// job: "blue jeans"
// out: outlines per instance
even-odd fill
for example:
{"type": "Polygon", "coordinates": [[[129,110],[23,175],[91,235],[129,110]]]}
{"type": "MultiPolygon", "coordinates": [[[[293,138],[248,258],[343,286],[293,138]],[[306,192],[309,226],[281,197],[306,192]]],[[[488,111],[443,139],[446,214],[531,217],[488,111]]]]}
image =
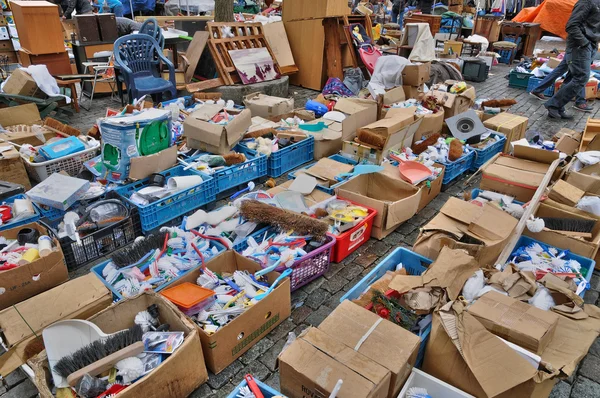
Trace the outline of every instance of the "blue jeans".
{"type": "Polygon", "coordinates": [[[571,76],[571,80],[563,84],[557,93],[548,101],[543,105],[548,109],[552,108],[563,112],[566,104],[575,96],[581,93],[589,79],[592,59],[595,54],[594,44],[590,43],[589,45],[583,48],[567,48],[564,59],[568,65],[568,71],[571,76]]]}
{"type": "Polygon", "coordinates": [[[124,10],[122,5],[117,5],[111,9],[111,13],[115,14],[115,17],[123,17],[124,15],[124,10]]]}
{"type": "MultiPolygon", "coordinates": [[[[564,74],[568,72],[568,64],[565,57],[560,63],[551,73],[544,77],[544,78],[536,88],[531,92],[539,94],[543,93],[546,89],[554,84],[556,80],[564,74]]],[[[584,95],[584,90],[581,90],[578,94],[575,101],[577,105],[585,104],[586,102],[584,95]]],[[[566,83],[572,79],[570,79],[571,75],[569,74],[566,81],[563,83],[566,83]]]]}
{"type": "Polygon", "coordinates": [[[397,13],[392,10],[391,17],[391,22],[399,24],[401,29],[403,26],[403,18],[404,10],[401,10],[401,11],[397,13]]]}

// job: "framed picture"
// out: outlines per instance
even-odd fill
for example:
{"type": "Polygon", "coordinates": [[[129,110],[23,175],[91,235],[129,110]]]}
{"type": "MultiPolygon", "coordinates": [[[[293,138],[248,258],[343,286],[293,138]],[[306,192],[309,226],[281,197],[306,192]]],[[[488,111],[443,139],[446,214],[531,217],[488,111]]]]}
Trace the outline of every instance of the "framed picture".
{"type": "Polygon", "coordinates": [[[267,48],[251,48],[253,49],[233,50],[229,50],[228,52],[239,75],[243,84],[247,84],[256,83],[278,79],[280,77],[279,73],[275,70],[274,62],[267,48]]]}

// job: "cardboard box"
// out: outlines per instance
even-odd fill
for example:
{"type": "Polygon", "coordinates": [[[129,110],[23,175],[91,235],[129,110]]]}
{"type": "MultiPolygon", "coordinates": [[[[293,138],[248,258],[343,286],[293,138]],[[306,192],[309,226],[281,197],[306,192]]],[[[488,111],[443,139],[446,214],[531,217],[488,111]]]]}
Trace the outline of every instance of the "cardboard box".
{"type": "MultiPolygon", "coordinates": [[[[207,370],[202,360],[202,348],[197,331],[192,322],[183,315],[172,303],[153,292],[146,292],[133,298],[118,302],[87,319],[96,325],[105,333],[113,333],[134,326],[133,321],[137,313],[152,305],[158,305],[160,323],[169,323],[171,331],[179,331],[184,332],[184,342],[172,354],[166,355],[160,365],[152,371],[135,382],[120,393],[114,395],[115,398],[125,398],[144,397],[148,398],[169,397],[185,397],[189,395],[202,384],[208,380],[207,370]]],[[[35,359],[29,362],[35,373],[35,383],[42,398],[54,398],[51,387],[52,379],[50,375],[46,352],[42,351],[35,359]]]]}
{"type": "Polygon", "coordinates": [[[445,113],[443,109],[437,113],[428,114],[424,115],[418,115],[415,117],[422,119],[421,123],[413,138],[413,144],[418,141],[426,138],[434,134],[441,134],[443,128],[445,117],[445,113]]]}
{"type": "Polygon", "coordinates": [[[395,149],[400,149],[411,146],[413,141],[414,135],[422,123],[422,119],[414,120],[414,115],[409,113],[405,114],[401,113],[378,121],[367,125],[359,129],[359,131],[366,131],[372,134],[378,135],[384,138],[385,142],[383,148],[374,148],[381,151],[383,157],[387,156],[390,150],[395,149]]]}
{"type": "Polygon", "coordinates": [[[493,265],[513,232],[519,220],[491,205],[487,204],[481,207],[451,196],[440,210],[440,212],[422,228],[413,247],[413,251],[426,257],[435,260],[438,256],[441,248],[445,246],[456,249],[464,249],[482,265],[493,265]],[[462,238],[479,241],[479,243],[461,243],[462,238]]]}
{"type": "Polygon", "coordinates": [[[284,22],[291,21],[322,18],[349,15],[351,11],[346,0],[288,0],[288,2],[283,4],[282,17],[284,22]]]}
{"type": "MultiPolygon", "coordinates": [[[[420,198],[417,213],[424,209],[441,191],[442,183],[445,170],[445,166],[434,162],[434,166],[443,170],[434,181],[424,181],[417,185],[420,191],[420,198]]],[[[385,168],[381,173],[383,173],[392,178],[403,181],[399,174],[398,167],[387,162],[381,165],[385,168]]]]}
{"type": "Polygon", "coordinates": [[[386,93],[382,95],[382,101],[383,105],[392,105],[399,102],[405,101],[406,97],[402,86],[398,86],[385,92],[386,93]]]}
{"type": "Polygon", "coordinates": [[[589,192],[595,194],[600,194],[600,166],[598,164],[586,167],[578,171],[573,170],[573,161],[566,167],[566,176],[565,181],[574,186],[586,192],[589,192]]]}
{"type": "MultiPolygon", "coordinates": [[[[459,94],[454,94],[437,90],[433,90],[428,93],[432,95],[444,106],[445,118],[448,118],[459,114],[465,112],[471,108],[476,97],[475,88],[470,85],[467,85],[467,89],[459,94]]],[[[446,82],[446,84],[450,84],[450,82],[446,82]]]]}
{"type": "Polygon", "coordinates": [[[213,124],[208,121],[224,109],[216,104],[206,104],[189,115],[184,122],[184,134],[187,138],[187,145],[189,148],[198,149],[215,154],[224,155],[230,152],[233,147],[239,142],[242,136],[251,125],[251,112],[247,109],[240,111],[234,111],[228,110],[228,113],[235,116],[227,125],[213,124]]]}
{"type": "Polygon", "coordinates": [[[580,321],[576,321],[560,316],[553,337],[541,356],[543,361],[551,366],[552,370],[536,369],[525,359],[508,345],[488,331],[468,311],[449,317],[448,324],[449,328],[445,329],[439,314],[434,314],[432,328],[425,353],[423,371],[472,395],[485,398],[548,397],[559,378],[569,377],[576,369],[579,362],[587,354],[598,333],[593,328],[580,321]],[[462,348],[462,356],[446,330],[461,330],[452,336],[462,348]],[[457,325],[449,326],[455,320],[457,325]]]}
{"type": "MultiPolygon", "coordinates": [[[[199,327],[197,327],[201,342],[206,365],[213,373],[218,374],[243,354],[278,325],[290,316],[291,311],[290,288],[290,281],[287,277],[265,298],[247,310],[214,334],[209,334],[199,327]]],[[[206,263],[206,267],[215,273],[232,273],[237,270],[246,270],[252,273],[262,269],[259,264],[233,251],[229,250],[215,257],[206,263]]],[[[201,272],[199,268],[170,283],[167,287],[173,287],[185,282],[195,283],[201,272]]],[[[271,271],[267,276],[271,284],[280,274],[271,271]]]]}
{"type": "Polygon", "coordinates": [[[18,151],[14,148],[8,151],[5,151],[0,154],[0,181],[9,181],[23,186],[27,190],[31,189],[31,184],[22,159],[18,151]]]}
{"type": "Polygon", "coordinates": [[[363,164],[372,164],[379,165],[382,160],[382,152],[378,150],[365,145],[362,145],[353,141],[343,141],[342,146],[341,155],[357,163],[363,164]]]}
{"type": "Polygon", "coordinates": [[[512,196],[517,200],[523,202],[527,202],[531,200],[549,168],[549,164],[532,161],[506,155],[500,155],[494,161],[483,168],[482,179],[480,185],[481,189],[490,190],[512,196]]]}
{"type": "MultiPolygon", "coordinates": [[[[53,244],[54,250],[48,255],[26,265],[20,266],[0,273],[0,290],[4,292],[0,296],[0,309],[3,309],[32,297],[48,290],[65,282],[69,279],[68,272],[63,253],[59,243],[57,239],[53,239],[53,244]]],[[[2,236],[8,239],[16,239],[19,231],[24,228],[28,227],[39,231],[40,235],[48,235],[47,229],[36,223],[31,223],[2,231],[2,236]]]]}
{"type": "Polygon", "coordinates": [[[311,327],[305,331],[286,349],[279,355],[280,384],[282,393],[291,397],[326,397],[330,395],[339,379],[344,381],[337,395],[340,398],[350,397],[357,398],[387,398],[390,385],[390,372],[382,366],[352,348],[346,346],[330,335],[318,329],[311,327]]]}
{"type": "Polygon", "coordinates": [[[422,63],[420,64],[415,64],[407,65],[403,68],[402,73],[402,84],[408,86],[419,86],[429,81],[430,77],[431,63],[422,63]]]}
{"type": "Polygon", "coordinates": [[[494,291],[490,291],[479,298],[468,308],[468,312],[476,318],[492,333],[537,354],[541,354],[551,341],[558,321],[558,315],[549,311],[545,311],[521,301],[494,291]]]}
{"type": "Polygon", "coordinates": [[[562,61],[563,60],[554,57],[550,57],[547,62],[547,66],[552,69],[556,68],[562,61]]]}
{"type": "Polygon", "coordinates": [[[377,239],[382,239],[391,233],[401,224],[416,214],[421,197],[419,189],[404,181],[390,177],[383,173],[373,173],[354,177],[336,188],[336,194],[340,197],[368,207],[377,210],[377,214],[374,219],[371,236],[377,239]]]}
{"type": "Polygon", "coordinates": [[[574,207],[583,197],[586,193],[582,190],[571,184],[563,180],[558,180],[550,189],[547,197],[559,203],[574,207]]]}
{"type": "Polygon", "coordinates": [[[5,376],[26,362],[25,348],[36,336],[40,336],[44,328],[57,321],[65,319],[85,319],[112,304],[112,294],[96,276],[90,273],[84,276],[74,279],[0,311],[0,326],[3,331],[3,340],[9,351],[0,356],[0,375],[5,376]]]}
{"type": "MultiPolygon", "coordinates": [[[[523,234],[555,247],[568,248],[570,252],[577,254],[586,258],[595,259],[600,243],[600,223],[597,216],[587,213],[582,214],[576,209],[566,205],[562,206],[558,204],[555,206],[542,202],[534,212],[535,217],[552,218],[561,218],[583,220],[591,220],[596,222],[592,231],[592,236],[589,238],[584,238],[568,233],[545,229],[540,232],[535,233],[526,228],[523,234]]],[[[549,203],[553,201],[546,201],[549,203]]]]}
{"type": "Polygon", "coordinates": [[[260,93],[251,93],[253,94],[246,95],[243,100],[244,104],[251,112],[253,117],[258,116],[268,118],[290,112],[294,109],[294,98],[283,98],[265,95],[260,93]]]}
{"type": "Polygon", "coordinates": [[[328,128],[332,129],[337,131],[341,129],[342,133],[342,139],[347,140],[355,135],[358,129],[368,125],[377,121],[377,102],[370,100],[347,98],[339,99],[333,109],[343,113],[347,116],[342,122],[329,125],[328,128]]]}
{"type": "Polygon", "coordinates": [[[151,155],[131,158],[131,161],[129,174],[129,178],[135,180],[140,180],[150,176],[152,174],[161,172],[177,165],[177,146],[173,146],[151,155]]]}
{"type": "Polygon", "coordinates": [[[582,134],[569,129],[563,128],[556,134],[560,136],[556,144],[556,149],[568,155],[572,155],[576,153],[579,148],[581,142],[582,134]]]}
{"type": "Polygon", "coordinates": [[[35,96],[39,89],[35,81],[31,75],[21,69],[16,69],[9,77],[3,87],[3,91],[8,94],[27,96],[35,96]]]}
{"type": "Polygon", "coordinates": [[[391,372],[391,377],[388,398],[396,398],[415,364],[420,344],[420,338],[409,331],[387,320],[381,321],[378,315],[345,299],[319,326],[319,329],[351,348],[387,369],[391,372]],[[394,344],[388,343],[394,340],[394,344]]]}
{"type": "Polygon", "coordinates": [[[405,96],[406,99],[416,99],[421,100],[424,95],[424,85],[414,86],[404,85],[402,86],[405,96]]]}

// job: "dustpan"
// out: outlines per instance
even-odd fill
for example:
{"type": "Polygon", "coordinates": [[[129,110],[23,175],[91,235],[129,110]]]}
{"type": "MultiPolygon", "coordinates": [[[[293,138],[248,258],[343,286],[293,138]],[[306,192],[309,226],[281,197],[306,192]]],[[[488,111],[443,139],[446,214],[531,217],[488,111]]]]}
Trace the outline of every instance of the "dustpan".
{"type": "Polygon", "coordinates": [[[421,163],[414,161],[406,161],[395,155],[389,154],[390,158],[399,162],[398,168],[400,173],[401,178],[406,181],[413,185],[415,185],[429,178],[432,174],[431,170],[421,163]]]}
{"type": "Polygon", "coordinates": [[[358,175],[374,173],[382,171],[384,169],[382,166],[374,165],[365,165],[362,164],[354,166],[353,172],[338,174],[335,178],[336,180],[341,181],[345,180],[345,179],[354,177],[358,175]]]}
{"type": "Polygon", "coordinates": [[[42,334],[50,368],[55,386],[58,388],[70,387],[66,379],[54,372],[54,367],[59,360],[64,357],[71,354],[95,341],[109,337],[112,335],[103,333],[99,327],[91,322],[83,320],[65,320],[59,321],[44,329],[42,334]]]}

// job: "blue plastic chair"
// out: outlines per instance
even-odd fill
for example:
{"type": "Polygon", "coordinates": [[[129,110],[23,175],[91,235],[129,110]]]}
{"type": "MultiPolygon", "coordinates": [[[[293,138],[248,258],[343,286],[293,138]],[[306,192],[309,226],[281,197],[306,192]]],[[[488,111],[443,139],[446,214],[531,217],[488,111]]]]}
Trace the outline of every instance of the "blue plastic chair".
{"type": "Polygon", "coordinates": [[[118,39],[114,45],[115,64],[120,68],[120,72],[126,85],[130,102],[135,98],[140,98],[145,95],[149,95],[158,96],[157,101],[162,101],[162,94],[167,91],[171,93],[172,98],[175,98],[177,93],[175,79],[175,72],[173,64],[164,56],[156,40],[148,35],[139,33],[124,36],[118,39]],[[159,68],[161,62],[166,65],[169,71],[169,80],[166,80],[161,77],[159,68]]]}
{"type": "Polygon", "coordinates": [[[165,39],[161,31],[162,30],[159,25],[157,20],[153,18],[148,18],[150,19],[145,20],[139,30],[139,34],[145,34],[149,35],[155,39],[160,46],[161,50],[164,49],[165,39]]]}

